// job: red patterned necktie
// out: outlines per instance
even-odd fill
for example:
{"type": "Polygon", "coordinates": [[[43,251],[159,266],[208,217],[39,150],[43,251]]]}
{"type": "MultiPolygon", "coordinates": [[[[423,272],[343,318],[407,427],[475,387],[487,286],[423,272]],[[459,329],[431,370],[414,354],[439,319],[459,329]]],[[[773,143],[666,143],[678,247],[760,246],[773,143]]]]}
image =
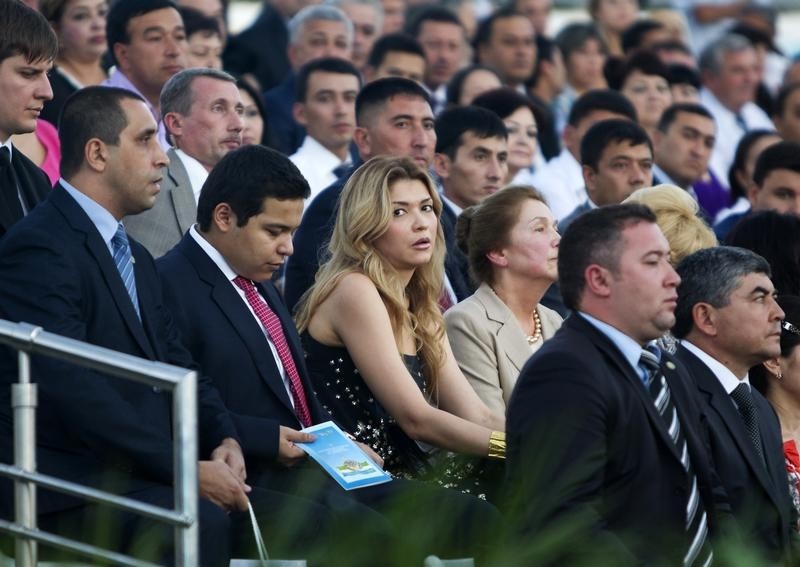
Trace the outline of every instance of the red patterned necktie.
{"type": "Polygon", "coordinates": [[[272,340],[278,353],[281,362],[288,376],[296,413],[299,420],[304,427],[308,427],[312,425],[311,417],[302,383],[290,350],[278,316],[272,311],[266,302],[257,291],[252,281],[237,275],[233,282],[244,291],[246,299],[272,340]]]}

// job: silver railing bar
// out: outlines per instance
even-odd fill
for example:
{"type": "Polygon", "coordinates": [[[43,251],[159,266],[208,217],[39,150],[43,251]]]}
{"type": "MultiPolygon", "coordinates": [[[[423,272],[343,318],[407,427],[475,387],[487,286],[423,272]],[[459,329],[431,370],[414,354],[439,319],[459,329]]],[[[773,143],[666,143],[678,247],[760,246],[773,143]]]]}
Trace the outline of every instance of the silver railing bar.
{"type": "Polygon", "coordinates": [[[133,567],[159,567],[158,564],[142,561],[114,552],[88,544],[74,541],[51,533],[38,530],[30,530],[0,519],[0,529],[7,531],[23,539],[33,540],[90,557],[101,558],[117,564],[133,567]]]}
{"type": "Polygon", "coordinates": [[[40,473],[33,473],[23,470],[18,467],[7,465],[0,463],[0,475],[7,476],[19,480],[34,482],[38,485],[52,490],[76,496],[81,496],[91,501],[108,504],[124,510],[141,514],[148,517],[185,527],[191,525],[192,521],[191,517],[133,499],[115,495],[83,485],[40,473]]]}
{"type": "MultiPolygon", "coordinates": [[[[36,485],[40,479],[35,471],[35,419],[37,385],[30,380],[30,353],[64,360],[114,376],[129,379],[152,386],[163,387],[173,391],[174,462],[175,510],[169,510],[140,503],[126,502],[126,498],[113,495],[97,498],[99,491],[79,485],[75,486],[75,494],[85,496],[91,500],[100,501],[127,509],[133,504],[137,511],[175,526],[175,564],[189,567],[198,564],[199,529],[197,524],[198,510],[197,447],[197,372],[162,363],[154,362],[50,333],[27,323],[14,323],[0,319],[0,342],[19,351],[19,383],[12,384],[12,405],[14,412],[15,467],[0,469],[0,474],[15,477],[15,497],[16,523],[0,522],[0,530],[16,534],[16,560],[20,567],[34,567],[37,562],[37,540],[63,547],[53,542],[70,542],[65,538],[36,530],[36,485]]],[[[126,556],[77,542],[91,556],[96,549],[102,551],[101,557],[116,562],[126,556]]],[[[58,490],[71,483],[43,475],[47,488],[58,490]]],[[[122,565],[147,565],[129,557],[122,565]]]]}

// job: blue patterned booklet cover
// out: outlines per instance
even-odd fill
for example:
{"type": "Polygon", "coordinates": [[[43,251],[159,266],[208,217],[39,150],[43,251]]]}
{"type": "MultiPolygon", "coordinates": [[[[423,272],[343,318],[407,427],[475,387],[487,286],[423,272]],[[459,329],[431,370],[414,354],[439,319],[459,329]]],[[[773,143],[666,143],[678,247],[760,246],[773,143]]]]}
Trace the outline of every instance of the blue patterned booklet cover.
{"type": "Polygon", "coordinates": [[[335,423],[328,421],[301,430],[313,434],[316,438],[312,443],[299,443],[303,450],[323,467],[345,490],[350,490],[385,483],[392,480],[391,475],[381,469],[350,439],[343,432],[335,423]]]}

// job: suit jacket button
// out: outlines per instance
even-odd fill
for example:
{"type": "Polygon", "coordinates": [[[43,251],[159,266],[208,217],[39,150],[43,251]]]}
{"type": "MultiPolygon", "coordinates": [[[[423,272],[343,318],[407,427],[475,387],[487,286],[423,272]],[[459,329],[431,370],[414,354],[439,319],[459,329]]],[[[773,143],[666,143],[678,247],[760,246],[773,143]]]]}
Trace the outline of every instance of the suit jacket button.
{"type": "Polygon", "coordinates": [[[153,385],[152,390],[155,394],[160,394],[162,390],[158,387],[153,385]]]}

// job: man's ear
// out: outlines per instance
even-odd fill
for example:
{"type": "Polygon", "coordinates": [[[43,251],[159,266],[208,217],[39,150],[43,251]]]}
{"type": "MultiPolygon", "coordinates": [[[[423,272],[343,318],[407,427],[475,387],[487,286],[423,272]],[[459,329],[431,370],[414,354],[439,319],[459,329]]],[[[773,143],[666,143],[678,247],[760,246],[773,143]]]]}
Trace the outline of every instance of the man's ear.
{"type": "Polygon", "coordinates": [[[354,131],[354,135],[353,140],[357,147],[359,153],[362,158],[366,160],[372,157],[371,144],[371,138],[368,130],[363,127],[357,126],[354,131]]]}
{"type": "Polygon", "coordinates": [[[612,279],[612,275],[610,270],[597,264],[590,264],[586,269],[584,273],[584,279],[586,287],[596,296],[601,297],[607,297],[611,295],[612,279]]]}
{"type": "Polygon", "coordinates": [[[215,206],[212,212],[212,225],[218,230],[223,233],[227,233],[236,227],[237,217],[228,203],[222,202],[215,206]]]}
{"type": "Polygon", "coordinates": [[[121,71],[126,72],[128,71],[130,67],[128,57],[128,45],[120,42],[118,42],[113,45],[113,49],[114,57],[117,63],[117,66],[121,71]]]}
{"type": "Polygon", "coordinates": [[[84,161],[91,170],[100,173],[104,172],[108,164],[109,156],[108,146],[98,138],[91,138],[86,144],[84,148],[84,161]]]}
{"type": "Polygon", "coordinates": [[[434,170],[443,181],[449,178],[452,165],[450,158],[445,153],[434,153],[433,166],[434,170]]]}
{"type": "Polygon", "coordinates": [[[708,303],[699,302],[691,308],[691,314],[694,328],[703,335],[710,337],[715,337],[719,333],[716,309],[708,303]]]}
{"type": "Polygon", "coordinates": [[[173,138],[182,136],[183,116],[175,112],[170,112],[164,115],[162,119],[167,130],[173,138]]]}
{"type": "Polygon", "coordinates": [[[292,112],[294,120],[299,124],[303,126],[307,126],[305,111],[305,104],[300,102],[295,102],[292,108],[292,112]]]}

